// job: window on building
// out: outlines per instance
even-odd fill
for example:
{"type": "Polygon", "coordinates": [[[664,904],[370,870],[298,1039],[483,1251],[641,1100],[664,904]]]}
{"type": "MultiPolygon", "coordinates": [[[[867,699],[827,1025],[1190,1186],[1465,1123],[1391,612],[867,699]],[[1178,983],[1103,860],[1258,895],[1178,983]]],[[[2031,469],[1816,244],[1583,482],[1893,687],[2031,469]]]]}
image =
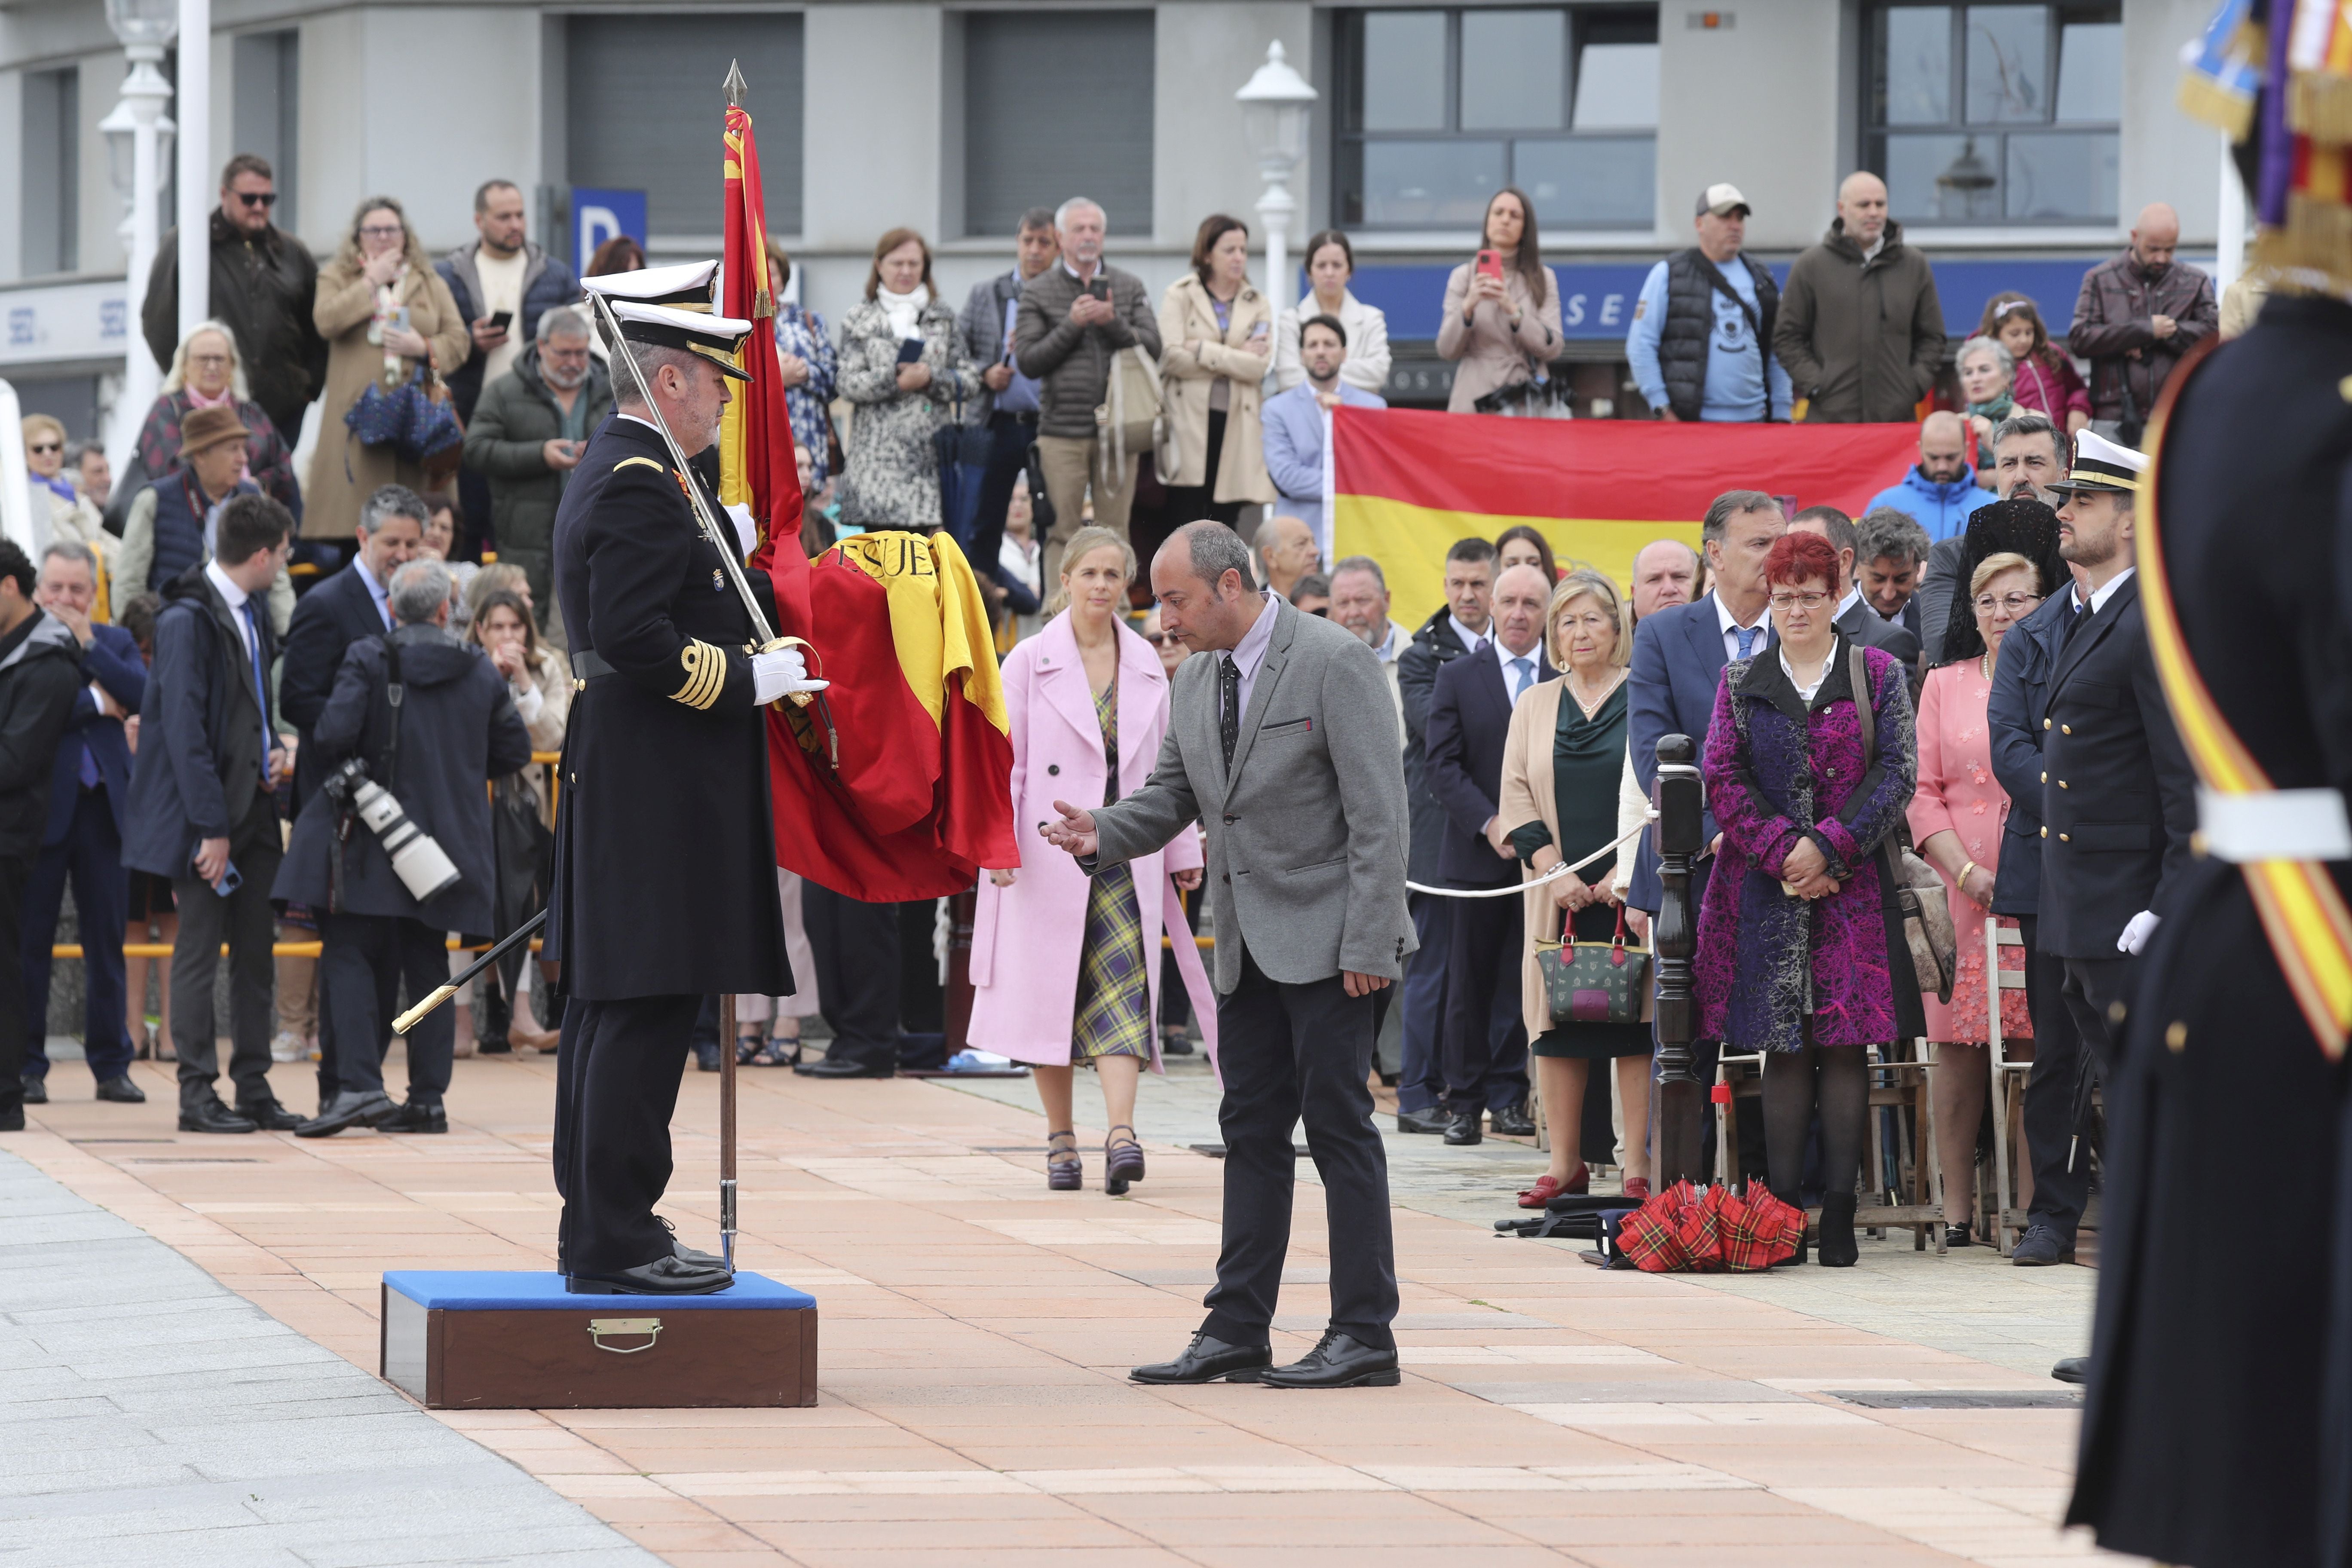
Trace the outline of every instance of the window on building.
{"type": "Polygon", "coordinates": [[[20,268],[28,276],[77,271],[79,267],[79,69],[71,66],[63,69],[25,72],[21,79],[21,205],[20,268]]]}
{"type": "Polygon", "coordinates": [[[1871,11],[1866,36],[1865,161],[1888,184],[1891,215],[1910,225],[2107,224],[2116,221],[2123,50],[2120,5],[2113,0],[2034,5],[1878,4],[1871,11]]]}
{"type": "Polygon", "coordinates": [[[683,15],[665,10],[655,16],[573,15],[566,20],[568,179],[576,185],[646,191],[650,237],[690,237],[716,241],[724,230],[718,127],[727,103],[722,89],[731,60],[739,62],[750,88],[743,103],[754,120],[770,233],[796,236],[802,226],[803,84],[803,26],[799,14],[683,15]]]}
{"type": "Polygon", "coordinates": [[[236,37],[233,47],[235,153],[252,153],[270,163],[278,200],[271,213],[274,225],[289,232],[299,230],[297,160],[299,139],[298,81],[299,31],[289,29],[236,37]]]}
{"type": "Polygon", "coordinates": [[[964,15],[964,232],[969,236],[1008,236],[1024,210],[1083,194],[1103,205],[1111,234],[1147,235],[1152,230],[1155,17],[1150,9],[1114,11],[973,12],[964,15]],[[1040,61],[1052,61],[1052,90],[1040,91],[1040,61]]]}
{"type": "Polygon", "coordinates": [[[1527,191],[1544,230],[1651,228],[1655,212],[1655,135],[1659,110],[1658,12],[1653,5],[1362,11],[1339,17],[1336,210],[1340,223],[1370,229],[1475,228],[1494,191],[1507,183],[1527,191]]]}

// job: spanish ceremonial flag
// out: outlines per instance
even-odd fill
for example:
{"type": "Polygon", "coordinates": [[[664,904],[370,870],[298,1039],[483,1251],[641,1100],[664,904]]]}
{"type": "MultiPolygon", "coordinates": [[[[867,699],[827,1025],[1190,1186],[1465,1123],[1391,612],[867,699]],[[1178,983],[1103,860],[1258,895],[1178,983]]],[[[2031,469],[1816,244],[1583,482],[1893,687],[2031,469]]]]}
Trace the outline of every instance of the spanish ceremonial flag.
{"type": "Polygon", "coordinates": [[[796,546],[803,518],[803,500],[797,477],[791,428],[774,334],[775,289],[769,268],[761,176],[751,116],[738,105],[726,110],[723,133],[724,241],[720,314],[755,323],[740,352],[740,363],[751,380],[733,384],[721,426],[719,493],[722,505],[747,505],[762,540],[781,533],[795,541],[795,548],[776,552],[769,569],[774,580],[781,636],[805,636],[808,618],[805,560],[796,546]]]}
{"type": "Polygon", "coordinates": [[[1444,558],[1449,546],[1466,535],[1492,538],[1513,524],[1532,524],[1547,537],[1562,569],[1587,564],[1627,584],[1634,554],[1650,541],[1671,537],[1696,546],[1703,515],[1717,494],[1740,488],[1793,500],[1797,507],[1828,503],[1859,519],[1872,495],[1898,481],[1916,458],[1916,425],[1675,424],[1614,420],[1538,420],[1341,406],[1327,447],[1331,503],[1327,509],[1326,563],[1361,553],[1382,563],[1397,620],[1414,627],[1443,605],[1444,558]]]}

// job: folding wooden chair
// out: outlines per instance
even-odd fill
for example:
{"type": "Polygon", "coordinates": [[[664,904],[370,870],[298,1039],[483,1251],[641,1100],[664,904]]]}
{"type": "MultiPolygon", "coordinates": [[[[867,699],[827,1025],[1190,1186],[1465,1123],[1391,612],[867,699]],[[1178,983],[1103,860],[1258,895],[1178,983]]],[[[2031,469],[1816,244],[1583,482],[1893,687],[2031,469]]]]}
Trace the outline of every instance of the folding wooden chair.
{"type": "Polygon", "coordinates": [[[2023,957],[2023,937],[2018,930],[2002,928],[1999,918],[1989,915],[1984,923],[1985,965],[1989,1014],[1989,1087],[1994,1130],[1993,1184],[1990,1230],[2000,1256],[2009,1257],[2012,1250],[2011,1228],[2021,1232],[2028,1222],[2025,1211],[2015,1207],[2011,1150],[2024,1151],[2021,1125],[2023,1089],[2033,1063],[2031,1057],[2014,1059],[2006,1055],[2001,1025],[2001,993],[2025,990],[2025,968],[2005,969],[2000,962],[2003,949],[2015,950],[2023,957]]]}

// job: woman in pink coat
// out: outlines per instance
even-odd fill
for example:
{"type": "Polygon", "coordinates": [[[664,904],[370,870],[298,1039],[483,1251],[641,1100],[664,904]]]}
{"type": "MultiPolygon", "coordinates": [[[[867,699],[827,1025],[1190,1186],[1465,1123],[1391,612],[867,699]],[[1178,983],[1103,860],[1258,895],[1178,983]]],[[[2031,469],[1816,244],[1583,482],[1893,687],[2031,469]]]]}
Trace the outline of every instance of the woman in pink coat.
{"type": "MultiPolygon", "coordinates": [[[[1131,1123],[1140,1069],[1160,1070],[1153,1021],[1163,925],[1189,936],[1175,889],[1198,887],[1203,858],[1196,833],[1182,833],[1163,850],[1088,879],[1072,858],[1046,851],[1017,868],[992,869],[980,890],[970,968],[975,994],[967,1043],[1032,1065],[1048,1122],[1048,1188],[1076,1191],[1084,1183],[1072,1110],[1074,1066],[1095,1068],[1107,1103],[1106,1192],[1118,1194],[1144,1174],[1144,1156],[1131,1123]]],[[[1068,606],[1008,656],[1003,672],[1014,758],[1011,784],[1016,825],[1042,825],[1059,816],[1055,803],[1110,804],[1139,786],[1152,770],[1169,719],[1169,682],[1156,650],[1120,621],[1136,560],[1126,541],[1104,528],[1083,528],[1062,555],[1061,596],[1068,606]]],[[[1213,1059],[1213,1009],[1197,952],[1187,939],[1176,950],[1213,1059]]]]}

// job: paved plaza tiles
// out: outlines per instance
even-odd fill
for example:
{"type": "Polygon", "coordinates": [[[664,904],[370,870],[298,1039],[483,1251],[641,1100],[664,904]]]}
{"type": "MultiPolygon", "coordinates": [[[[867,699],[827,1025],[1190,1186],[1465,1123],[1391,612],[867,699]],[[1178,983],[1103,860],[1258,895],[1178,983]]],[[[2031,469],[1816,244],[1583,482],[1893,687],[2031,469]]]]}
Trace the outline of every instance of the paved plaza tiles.
{"type": "MultiPolygon", "coordinates": [[[[446,1137],[176,1135],[169,1066],[140,1065],[145,1107],[93,1103],[78,1064],[62,1064],[27,1132],[0,1140],[0,1563],[35,1565],[480,1564],[1042,1568],[1584,1564],[1589,1568],[1973,1563],[2025,1568],[2105,1555],[2058,1528],[2079,1414],[2046,1369],[2086,1335],[2094,1277],[2087,1268],[2013,1269],[1984,1247],[1940,1258],[1896,1237],[1865,1244],[1859,1268],[1701,1279],[1600,1272],[1579,1258],[1580,1245],[1497,1238],[1489,1224],[1539,1166],[1528,1146],[1496,1140],[1469,1151],[1393,1134],[1403,1386],[1315,1394],[1238,1384],[1148,1391],[1125,1381],[1129,1365],[1174,1353],[1195,1325],[1215,1255],[1221,1163],[1191,1145],[1214,1142],[1214,1089],[1197,1060],[1145,1085],[1140,1108],[1150,1175],[1123,1200],[1099,1191],[1099,1102],[1079,1085],[1089,1190],[1046,1193],[1032,1088],[1021,1080],[811,1082],[774,1069],[742,1073],[742,1261],[820,1299],[823,1402],[814,1409],[426,1413],[375,1380],[379,1275],[387,1268],[548,1268],[555,1208],[547,1163],[553,1058],[460,1061],[446,1137]]],[[[688,1241],[714,1245],[716,1078],[688,1072],[679,1108],[672,1213],[688,1241]]],[[[1323,1218],[1307,1162],[1276,1339],[1283,1360],[1311,1345],[1328,1304],[1323,1218]]],[[[281,1095],[307,1100],[306,1068],[278,1067],[281,1095]]]]}

